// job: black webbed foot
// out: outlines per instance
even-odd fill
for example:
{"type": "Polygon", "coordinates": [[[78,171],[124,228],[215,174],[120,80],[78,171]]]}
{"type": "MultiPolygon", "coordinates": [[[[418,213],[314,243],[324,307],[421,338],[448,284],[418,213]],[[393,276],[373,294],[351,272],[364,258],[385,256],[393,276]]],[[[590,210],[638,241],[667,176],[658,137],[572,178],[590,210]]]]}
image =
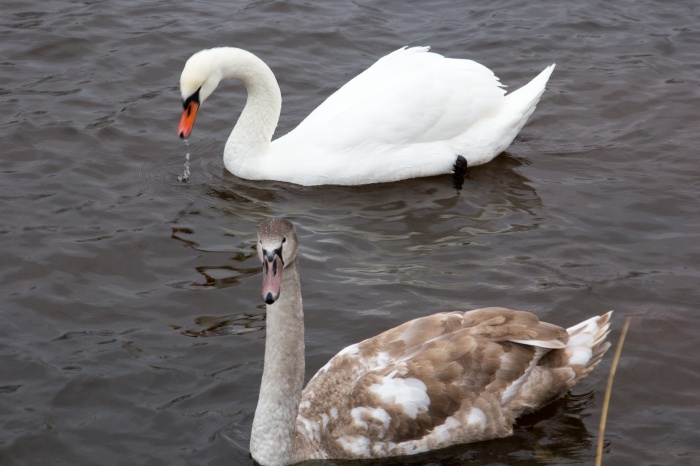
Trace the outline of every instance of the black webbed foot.
{"type": "Polygon", "coordinates": [[[458,155],[453,168],[452,179],[453,187],[458,191],[462,189],[467,171],[468,164],[466,160],[462,155],[458,155]]]}

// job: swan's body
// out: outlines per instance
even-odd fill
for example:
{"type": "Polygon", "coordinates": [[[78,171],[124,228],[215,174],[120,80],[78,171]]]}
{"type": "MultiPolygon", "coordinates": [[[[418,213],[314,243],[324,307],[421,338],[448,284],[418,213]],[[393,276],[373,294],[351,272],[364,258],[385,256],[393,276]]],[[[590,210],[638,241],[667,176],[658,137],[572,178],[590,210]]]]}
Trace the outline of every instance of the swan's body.
{"type": "Polygon", "coordinates": [[[589,319],[567,330],[538,320],[533,314],[500,308],[489,308],[466,312],[441,313],[417,319],[344,349],[319,370],[302,392],[304,373],[304,325],[297,256],[297,235],[291,223],[278,219],[268,219],[262,223],[258,232],[258,252],[264,266],[263,299],[267,304],[267,333],[264,368],[259,399],[253,424],[250,447],[253,458],[262,465],[284,465],[312,459],[353,459],[408,455],[449,446],[511,435],[514,420],[523,413],[534,410],[561,396],[596,366],[610,345],[604,341],[608,333],[610,313],[589,319]]]}
{"type": "Polygon", "coordinates": [[[255,180],[272,179],[304,185],[359,185],[450,173],[458,156],[465,157],[468,167],[486,163],[508,147],[534,110],[554,67],[549,66],[524,87],[506,96],[498,79],[489,69],[471,60],[447,58],[428,51],[427,47],[403,48],[383,57],[328,98],[290,133],[271,142],[282,109],[280,88],[270,68],[255,55],[237,48],[223,47],[199,51],[187,61],[181,76],[181,93],[186,108],[178,131],[181,137],[189,137],[198,107],[215,89],[222,79],[232,78],[242,80],[248,92],[248,101],[225,146],[224,163],[228,171],[243,178],[255,180]]]}

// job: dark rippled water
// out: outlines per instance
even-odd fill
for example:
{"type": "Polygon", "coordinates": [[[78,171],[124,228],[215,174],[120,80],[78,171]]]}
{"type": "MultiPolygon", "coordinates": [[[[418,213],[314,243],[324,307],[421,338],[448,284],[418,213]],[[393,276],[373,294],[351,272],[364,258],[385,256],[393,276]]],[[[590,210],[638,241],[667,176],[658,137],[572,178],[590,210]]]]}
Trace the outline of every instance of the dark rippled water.
{"type": "MultiPolygon", "coordinates": [[[[634,316],[616,378],[608,420],[604,465],[700,464],[699,268],[700,227],[698,140],[700,97],[700,9],[696,1],[532,2],[522,0],[483,2],[484,6],[459,6],[459,2],[343,2],[91,2],[4,1],[0,18],[0,179],[2,260],[0,270],[0,465],[251,464],[247,447],[262,366],[265,312],[259,301],[260,268],[253,251],[255,228],[264,217],[282,214],[296,222],[301,235],[307,329],[308,376],[341,348],[404,321],[436,311],[498,305],[531,310],[544,319],[567,326],[614,308],[612,342],[617,341],[625,316],[634,316]],[[508,151],[489,164],[471,170],[463,192],[455,193],[446,176],[373,186],[305,188],[276,182],[248,182],[224,172],[222,147],[245,99],[242,87],[228,82],[206,103],[188,148],[175,136],[181,110],[177,79],[189,54],[214,45],[234,45],[253,51],[271,65],[285,95],[279,134],[291,129],[330,93],[381,56],[405,44],[430,46],[447,56],[472,58],[492,68],[510,88],[518,88],[551,62],[558,65],[536,113],[508,151]],[[178,183],[187,150],[191,155],[191,181],[178,183]]],[[[521,423],[512,438],[470,445],[416,459],[415,464],[592,464],[611,352],[596,371],[567,397],[521,423]]]]}

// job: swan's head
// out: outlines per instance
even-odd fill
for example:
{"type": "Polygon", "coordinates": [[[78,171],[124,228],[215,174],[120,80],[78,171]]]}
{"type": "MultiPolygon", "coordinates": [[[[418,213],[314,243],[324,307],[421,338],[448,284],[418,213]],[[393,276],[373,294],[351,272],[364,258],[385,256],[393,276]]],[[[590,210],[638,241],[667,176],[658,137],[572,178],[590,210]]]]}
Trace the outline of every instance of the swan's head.
{"type": "Polygon", "coordinates": [[[280,297],[281,284],[283,269],[297,259],[298,241],[296,230],[290,222],[277,218],[264,219],[258,229],[258,240],[257,247],[258,255],[263,265],[263,275],[262,298],[266,304],[272,304],[280,297]]]}
{"type": "Polygon", "coordinates": [[[222,78],[222,74],[218,58],[217,49],[211,49],[198,52],[191,56],[186,63],[180,78],[180,89],[183,101],[184,110],[179,127],[178,133],[181,138],[188,138],[191,133],[199,106],[213,93],[222,78]]]}

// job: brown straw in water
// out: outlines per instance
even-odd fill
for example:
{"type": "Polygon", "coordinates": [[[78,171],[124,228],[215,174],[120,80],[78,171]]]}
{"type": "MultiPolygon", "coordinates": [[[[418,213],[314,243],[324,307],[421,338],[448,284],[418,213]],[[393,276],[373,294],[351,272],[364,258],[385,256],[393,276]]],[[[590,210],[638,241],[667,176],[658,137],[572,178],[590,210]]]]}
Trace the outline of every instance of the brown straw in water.
{"type": "Polygon", "coordinates": [[[599,436],[597,448],[596,466],[602,466],[602,461],[604,436],[608,407],[612,389],[613,381],[619,359],[626,334],[631,320],[631,316],[628,316],[625,321],[616,350],[610,371],[603,406],[599,430],[599,436]]]}

